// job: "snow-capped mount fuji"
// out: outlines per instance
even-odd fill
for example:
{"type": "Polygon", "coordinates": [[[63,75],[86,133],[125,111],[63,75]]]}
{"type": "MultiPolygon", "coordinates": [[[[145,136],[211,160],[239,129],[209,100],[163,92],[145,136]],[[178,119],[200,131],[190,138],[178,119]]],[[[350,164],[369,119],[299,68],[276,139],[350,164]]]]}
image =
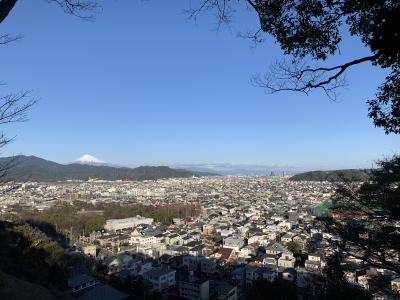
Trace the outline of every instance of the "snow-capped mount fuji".
{"type": "Polygon", "coordinates": [[[85,157],[82,159],[84,163],[78,163],[62,164],[40,158],[33,156],[18,155],[13,157],[0,157],[0,166],[13,166],[7,172],[3,179],[21,182],[34,181],[45,182],[49,182],[69,180],[84,180],[95,179],[112,181],[117,180],[133,181],[146,180],[154,180],[166,178],[185,178],[195,176],[207,176],[211,175],[198,172],[193,172],[181,169],[173,169],[166,166],[141,166],[136,168],[116,167],[102,164],[100,160],[95,158],[85,157]]]}
{"type": "Polygon", "coordinates": [[[108,165],[108,163],[104,161],[100,160],[94,156],[93,156],[89,154],[85,154],[83,155],[73,162],[71,163],[77,164],[92,165],[99,166],[103,166],[108,165]]]}

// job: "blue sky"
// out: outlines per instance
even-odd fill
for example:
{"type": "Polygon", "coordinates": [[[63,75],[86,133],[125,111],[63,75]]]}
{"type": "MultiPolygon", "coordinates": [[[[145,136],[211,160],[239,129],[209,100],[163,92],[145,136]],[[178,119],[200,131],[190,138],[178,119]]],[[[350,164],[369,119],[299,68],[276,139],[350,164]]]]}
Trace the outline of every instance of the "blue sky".
{"type": "MultiPolygon", "coordinates": [[[[31,110],[29,122],[7,126],[4,131],[18,136],[13,143],[2,150],[2,155],[20,154],[35,155],[63,163],[72,161],[84,154],[89,153],[105,161],[121,165],[230,163],[235,164],[272,164],[296,166],[301,169],[328,168],[367,167],[376,159],[397,152],[400,145],[398,136],[384,134],[382,129],[376,129],[368,118],[366,100],[372,98],[377,87],[385,76],[385,72],[367,64],[355,67],[347,75],[350,85],[341,92],[341,102],[333,102],[317,92],[308,97],[300,94],[284,93],[269,95],[249,84],[249,79],[253,73],[262,73],[274,59],[282,57],[281,51],[271,39],[254,49],[248,40],[237,37],[238,30],[244,31],[256,27],[256,19],[250,12],[242,11],[236,17],[235,28],[215,30],[214,16],[204,16],[196,22],[187,20],[183,12],[189,1],[104,1],[103,12],[91,23],[64,14],[59,8],[44,1],[19,1],[9,17],[1,26],[1,32],[24,35],[23,39],[1,49],[1,80],[8,85],[0,88],[4,91],[28,89],[41,101],[31,110]]],[[[367,53],[356,39],[346,38],[341,48],[342,56],[333,58],[332,63],[354,58],[367,53]]]]}

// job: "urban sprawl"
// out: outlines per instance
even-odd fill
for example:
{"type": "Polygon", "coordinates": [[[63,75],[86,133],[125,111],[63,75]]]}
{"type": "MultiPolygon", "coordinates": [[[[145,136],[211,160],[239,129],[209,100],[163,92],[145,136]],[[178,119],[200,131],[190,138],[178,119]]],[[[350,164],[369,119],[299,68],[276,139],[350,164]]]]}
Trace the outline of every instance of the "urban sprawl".
{"type": "MultiPolygon", "coordinates": [[[[228,300],[245,299],[246,291],[259,279],[273,281],[279,278],[297,287],[301,297],[314,296],[324,283],[327,261],[334,253],[340,238],[327,232],[315,214],[315,208],[331,200],[336,185],[326,182],[290,181],[288,177],[272,176],[217,176],[130,182],[118,181],[77,181],[50,183],[39,183],[31,182],[1,186],[5,192],[0,195],[2,215],[18,215],[20,211],[42,212],[60,207],[73,206],[76,200],[97,206],[110,203],[124,207],[135,205],[155,207],[196,207],[196,214],[183,210],[180,215],[164,222],[144,215],[135,215],[119,219],[107,219],[102,229],[91,232],[83,232],[69,237],[66,247],[69,256],[85,256],[90,263],[107,267],[107,275],[122,280],[130,276],[142,279],[147,289],[146,300],[156,296],[162,299],[211,299],[228,300]]],[[[349,255],[342,262],[346,280],[372,293],[376,299],[386,299],[377,285],[384,277],[390,290],[400,291],[400,280],[389,271],[371,266],[349,255]]],[[[90,264],[86,267],[70,268],[68,284],[70,293],[80,299],[89,299],[100,289],[109,293],[111,299],[124,299],[128,296],[96,277],[90,264]]],[[[89,211],[83,207],[78,213],[84,218],[88,214],[103,214],[102,210],[89,211]]],[[[331,211],[332,218],[341,218],[341,211],[331,211]]]]}

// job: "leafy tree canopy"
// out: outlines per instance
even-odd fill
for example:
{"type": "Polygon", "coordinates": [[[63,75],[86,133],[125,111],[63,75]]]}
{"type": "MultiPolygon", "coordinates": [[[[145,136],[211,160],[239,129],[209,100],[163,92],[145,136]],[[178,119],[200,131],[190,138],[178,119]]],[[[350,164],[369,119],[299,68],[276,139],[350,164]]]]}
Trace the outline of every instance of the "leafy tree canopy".
{"type": "Polygon", "coordinates": [[[65,289],[67,284],[67,276],[66,255],[64,250],[60,245],[55,242],[51,241],[47,235],[36,227],[24,222],[6,222],[0,221],[0,269],[5,272],[38,284],[49,287],[55,287],[61,289],[65,289]]]}
{"type": "Polygon", "coordinates": [[[396,155],[391,158],[385,159],[378,162],[378,168],[371,171],[371,180],[365,183],[360,186],[352,184],[346,184],[339,187],[335,196],[335,205],[344,207],[355,210],[362,210],[367,216],[362,218],[349,216],[338,220],[328,218],[324,220],[327,225],[329,230],[342,237],[341,250],[350,255],[363,260],[371,265],[388,269],[400,274],[400,265],[398,259],[398,255],[400,247],[400,232],[398,226],[400,219],[400,156],[396,155]]]}
{"type": "Polygon", "coordinates": [[[295,255],[297,255],[301,253],[301,247],[298,243],[294,241],[291,241],[286,244],[287,249],[293,253],[295,255]]]}
{"type": "Polygon", "coordinates": [[[259,29],[246,35],[256,43],[264,42],[264,33],[273,36],[288,58],[273,64],[269,72],[263,76],[258,75],[253,77],[253,83],[271,93],[282,91],[293,91],[302,92],[307,94],[313,90],[320,89],[324,91],[329,98],[336,99],[337,95],[337,89],[345,84],[344,77],[345,72],[351,67],[364,62],[369,62],[376,66],[389,69],[389,74],[386,79],[378,89],[375,98],[367,101],[369,108],[369,117],[373,119],[375,126],[383,128],[386,133],[400,133],[400,1],[396,0],[243,0],[239,1],[221,0],[202,0],[197,8],[191,9],[191,16],[196,17],[203,12],[211,10],[216,11],[221,23],[229,23],[238,6],[243,3],[255,12],[259,20],[259,29]],[[346,30],[353,36],[360,38],[361,42],[370,50],[370,54],[363,57],[358,57],[335,66],[321,66],[316,62],[323,62],[340,51],[340,44],[343,39],[343,35],[346,30]]]}

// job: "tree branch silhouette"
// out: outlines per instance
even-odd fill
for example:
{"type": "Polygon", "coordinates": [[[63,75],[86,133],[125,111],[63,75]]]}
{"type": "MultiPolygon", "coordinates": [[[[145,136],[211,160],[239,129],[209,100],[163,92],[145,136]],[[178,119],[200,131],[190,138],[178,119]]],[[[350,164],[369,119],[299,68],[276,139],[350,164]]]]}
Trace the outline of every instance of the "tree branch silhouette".
{"type": "Polygon", "coordinates": [[[336,90],[346,85],[345,80],[343,76],[346,70],[351,67],[358,64],[369,61],[372,62],[377,58],[377,55],[371,55],[350,61],[346,63],[330,67],[310,67],[306,62],[294,60],[289,61],[285,60],[279,61],[271,65],[268,73],[264,75],[253,75],[251,82],[254,86],[264,88],[266,92],[271,94],[283,91],[301,92],[307,95],[314,89],[322,89],[329,98],[333,100],[337,100],[337,95],[336,90]]]}

